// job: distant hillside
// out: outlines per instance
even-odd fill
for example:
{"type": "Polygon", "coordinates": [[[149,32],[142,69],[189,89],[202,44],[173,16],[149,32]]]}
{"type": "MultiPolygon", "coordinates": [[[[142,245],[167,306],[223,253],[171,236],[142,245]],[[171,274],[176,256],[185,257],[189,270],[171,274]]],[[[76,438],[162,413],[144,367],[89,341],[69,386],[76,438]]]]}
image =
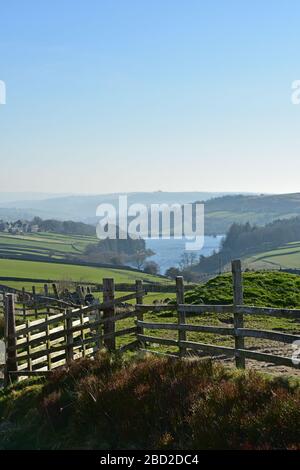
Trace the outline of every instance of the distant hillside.
{"type": "MultiPolygon", "coordinates": [[[[127,193],[128,199],[128,204],[140,203],[148,206],[152,204],[171,204],[176,203],[183,204],[197,201],[205,202],[205,234],[225,234],[233,223],[244,223],[249,222],[253,224],[263,225],[280,218],[290,218],[300,215],[300,193],[279,195],[261,195],[200,192],[158,192],[149,192],[127,193]]],[[[18,201],[2,202],[0,192],[0,218],[7,220],[19,218],[30,218],[37,216],[44,218],[68,219],[77,221],[81,221],[93,224],[97,221],[96,210],[100,203],[112,203],[118,210],[118,198],[120,193],[111,194],[60,196],[43,199],[28,200],[24,199],[18,201]]]]}
{"type": "MultiPolygon", "coordinates": [[[[244,224],[238,224],[234,223],[230,228],[226,236],[222,242],[222,246],[219,252],[215,253],[210,256],[201,258],[200,263],[193,268],[193,271],[201,273],[206,272],[215,272],[229,263],[231,259],[238,258],[252,257],[258,253],[267,252],[292,243],[299,242],[300,238],[300,217],[295,217],[288,219],[278,220],[263,226],[255,226],[248,223],[244,224]]],[[[288,250],[291,252],[293,247],[291,245],[288,250]]],[[[288,251],[284,254],[287,255],[288,251]]]]}
{"type": "Polygon", "coordinates": [[[208,200],[205,204],[205,230],[207,234],[215,233],[219,234],[223,234],[227,232],[230,226],[234,223],[238,223],[242,224],[248,222],[259,225],[264,225],[277,219],[284,218],[291,218],[300,215],[300,192],[294,194],[272,195],[229,195],[208,200]]]}
{"type": "MultiPolygon", "coordinates": [[[[19,200],[9,200],[2,198],[0,192],[0,218],[6,219],[13,218],[26,218],[36,216],[47,218],[70,219],[92,223],[96,223],[96,210],[99,204],[104,203],[111,203],[118,209],[118,199],[120,195],[124,195],[124,193],[89,195],[58,196],[49,198],[28,200],[22,196],[19,200]]],[[[166,192],[158,191],[156,192],[147,192],[127,193],[128,199],[128,204],[140,203],[148,206],[151,204],[171,204],[176,203],[180,204],[191,203],[197,200],[205,201],[216,197],[220,197],[230,193],[204,192],[166,192]]]]}

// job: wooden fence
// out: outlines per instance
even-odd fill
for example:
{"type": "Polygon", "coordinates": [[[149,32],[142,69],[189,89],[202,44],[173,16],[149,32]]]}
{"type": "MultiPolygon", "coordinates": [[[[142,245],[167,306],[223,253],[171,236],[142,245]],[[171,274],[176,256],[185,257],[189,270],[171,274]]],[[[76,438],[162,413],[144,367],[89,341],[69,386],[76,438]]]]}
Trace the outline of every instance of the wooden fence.
{"type": "Polygon", "coordinates": [[[184,300],[184,284],[182,276],[176,278],[176,302],[165,304],[146,304],[142,301],[145,295],[142,281],[136,281],[134,292],[116,299],[113,279],[103,279],[103,303],[95,305],[84,306],[74,309],[66,307],[63,302],[40,307],[42,311],[36,312],[35,305],[31,305],[31,312],[24,313],[24,306],[18,309],[15,304],[13,294],[5,294],[5,334],[6,354],[5,373],[6,383],[19,377],[40,374],[46,374],[56,368],[80,357],[92,356],[101,348],[124,351],[131,349],[146,351],[152,346],[154,353],[156,345],[166,346],[175,351],[171,354],[182,358],[191,354],[198,354],[216,357],[232,357],[237,367],[244,368],[246,359],[261,361],[273,364],[299,368],[299,361],[289,357],[262,352],[245,347],[245,338],[255,338],[289,344],[300,340],[300,336],[279,331],[244,328],[244,316],[292,316],[300,319],[300,310],[266,308],[243,305],[243,290],[241,262],[237,260],[232,262],[233,294],[233,302],[229,305],[186,304],[184,300]],[[201,342],[189,341],[187,337],[188,332],[193,332],[231,336],[235,344],[231,347],[201,342]],[[216,315],[231,314],[232,326],[218,326],[201,324],[201,315],[210,313],[216,315]],[[172,331],[176,333],[176,339],[172,339],[163,334],[159,336],[147,334],[147,330],[167,332],[172,331]],[[173,312],[172,322],[160,322],[163,312],[173,312]],[[28,319],[19,325],[16,321],[17,315],[28,315],[28,319]],[[132,326],[121,327],[123,319],[132,319],[132,326]],[[191,317],[199,317],[199,324],[189,323],[191,317]],[[116,343],[117,338],[124,339],[121,346],[116,343]],[[145,316],[152,311],[151,322],[145,316]],[[33,314],[42,318],[32,319],[33,314]],[[136,300],[132,305],[127,302],[136,300]]]}

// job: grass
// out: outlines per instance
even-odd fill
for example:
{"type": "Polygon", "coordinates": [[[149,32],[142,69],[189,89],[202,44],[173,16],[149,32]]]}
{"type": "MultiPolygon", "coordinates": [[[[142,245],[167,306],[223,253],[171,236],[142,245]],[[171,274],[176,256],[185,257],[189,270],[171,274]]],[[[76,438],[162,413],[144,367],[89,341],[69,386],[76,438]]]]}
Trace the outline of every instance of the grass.
{"type": "Polygon", "coordinates": [[[46,381],[39,379],[25,381],[0,393],[0,449],[132,449],[177,449],[300,449],[300,393],[299,384],[282,378],[270,379],[252,371],[244,373],[234,371],[206,360],[191,360],[185,361],[137,356],[130,358],[109,355],[103,352],[93,361],[86,359],[73,363],[69,369],[58,370],[46,381]]]}
{"type": "Polygon", "coordinates": [[[141,272],[132,271],[124,269],[104,268],[64,264],[18,260],[0,259],[0,270],[1,276],[6,277],[31,278],[37,280],[41,279],[58,280],[71,280],[76,282],[101,283],[104,277],[113,277],[116,283],[129,282],[133,282],[137,279],[142,279],[146,281],[159,282],[163,281],[161,277],[145,274],[141,272]]]}
{"type": "MultiPolygon", "coordinates": [[[[244,301],[246,305],[265,306],[283,308],[300,308],[300,277],[286,273],[275,273],[259,272],[257,273],[244,273],[243,277],[244,287],[244,301]]],[[[215,278],[185,294],[185,302],[192,304],[232,304],[233,300],[232,278],[229,273],[215,278]]],[[[244,315],[244,328],[272,330],[295,334],[300,334],[300,328],[299,319],[292,315],[280,316],[244,315]]],[[[208,313],[195,316],[187,316],[187,323],[194,324],[221,326],[230,326],[232,322],[232,314],[214,314],[208,313]]],[[[192,341],[234,347],[234,341],[233,337],[207,333],[187,332],[187,340],[192,341]]],[[[143,317],[148,322],[164,322],[177,323],[176,313],[166,312],[160,314],[149,312],[143,317]]],[[[255,347],[278,346],[277,342],[249,338],[245,338],[245,345],[250,348],[255,347]]],[[[177,331],[157,330],[147,329],[144,334],[173,339],[178,339],[177,331]]],[[[164,346],[152,345],[151,349],[162,352],[178,352],[177,348],[164,346]]]]}
{"type": "Polygon", "coordinates": [[[6,233],[0,233],[0,252],[1,256],[13,256],[22,257],[22,255],[36,255],[48,257],[51,255],[52,258],[57,259],[62,258],[68,255],[79,255],[83,253],[88,244],[96,243],[98,238],[89,236],[76,236],[46,233],[38,233],[13,235],[6,233]]]}
{"type": "Polygon", "coordinates": [[[280,268],[287,269],[300,269],[300,241],[286,244],[283,246],[266,252],[262,252],[255,255],[246,259],[245,263],[249,268],[254,269],[259,269],[263,268],[272,269],[276,269],[280,268]]]}
{"type": "MultiPolygon", "coordinates": [[[[243,274],[244,292],[244,303],[248,305],[263,306],[283,308],[295,308],[300,306],[300,276],[287,273],[277,272],[247,272],[243,274]]],[[[214,303],[221,304],[232,304],[233,299],[232,278],[231,274],[224,274],[213,279],[191,291],[186,294],[186,299],[187,303],[205,303],[210,304],[214,303]]]]}

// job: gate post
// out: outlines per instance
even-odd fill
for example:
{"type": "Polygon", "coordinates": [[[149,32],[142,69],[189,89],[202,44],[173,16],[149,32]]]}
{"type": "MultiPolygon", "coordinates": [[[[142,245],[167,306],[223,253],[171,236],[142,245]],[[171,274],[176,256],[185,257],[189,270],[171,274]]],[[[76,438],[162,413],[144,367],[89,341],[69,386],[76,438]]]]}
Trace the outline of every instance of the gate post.
{"type": "MultiPolygon", "coordinates": [[[[180,327],[180,324],[184,324],[186,320],[186,316],[184,311],[179,310],[178,305],[183,304],[184,304],[184,281],[182,276],[177,276],[176,279],[176,296],[177,306],[178,324],[180,327]]],[[[186,331],[184,330],[179,329],[178,332],[178,340],[181,341],[186,341],[186,331]]],[[[186,348],[179,346],[179,356],[182,357],[186,354],[186,348]]]]}
{"type": "Polygon", "coordinates": [[[240,349],[244,349],[244,338],[238,335],[238,329],[244,326],[243,314],[236,311],[236,307],[243,305],[243,286],[242,275],[241,260],[233,260],[232,263],[233,292],[234,319],[234,328],[235,350],[235,359],[236,367],[241,368],[245,368],[245,357],[239,357],[237,350],[240,349]]]}
{"type": "Polygon", "coordinates": [[[5,323],[5,344],[6,348],[5,357],[5,375],[4,380],[6,387],[10,382],[17,380],[17,376],[13,374],[10,378],[10,372],[17,372],[17,343],[15,335],[16,332],[15,315],[14,294],[7,294],[4,299],[5,299],[4,307],[5,323]]]}
{"type": "MultiPolygon", "coordinates": [[[[115,329],[115,322],[113,318],[115,315],[115,305],[103,308],[103,319],[112,319],[112,320],[104,323],[104,346],[109,350],[115,350],[116,346],[115,335],[114,337],[115,329]],[[106,338],[105,335],[110,335],[106,338]]],[[[110,278],[104,278],[103,281],[103,302],[113,302],[115,297],[115,292],[114,279],[110,278]]]]}
{"type": "MultiPolygon", "coordinates": [[[[143,289],[143,281],[141,280],[136,280],[135,284],[136,294],[136,304],[140,304],[140,306],[143,302],[143,294],[141,293],[143,289]]],[[[138,307],[136,307],[137,315],[137,320],[139,321],[143,321],[144,315],[143,316],[143,311],[138,309],[138,307]]],[[[141,326],[137,326],[137,334],[143,335],[144,333],[144,328],[141,326]]],[[[139,341],[139,346],[144,347],[145,347],[145,344],[139,341]]]]}

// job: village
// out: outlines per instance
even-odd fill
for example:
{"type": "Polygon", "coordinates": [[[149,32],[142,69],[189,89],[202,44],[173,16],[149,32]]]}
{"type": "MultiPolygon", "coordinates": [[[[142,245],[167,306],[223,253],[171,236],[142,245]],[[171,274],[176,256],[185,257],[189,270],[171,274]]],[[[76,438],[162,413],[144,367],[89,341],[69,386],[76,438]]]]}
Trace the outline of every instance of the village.
{"type": "Polygon", "coordinates": [[[2,220],[0,220],[0,232],[1,232],[18,235],[29,233],[36,233],[40,230],[38,225],[32,222],[31,222],[24,220],[18,220],[14,222],[6,222],[2,220]]]}

